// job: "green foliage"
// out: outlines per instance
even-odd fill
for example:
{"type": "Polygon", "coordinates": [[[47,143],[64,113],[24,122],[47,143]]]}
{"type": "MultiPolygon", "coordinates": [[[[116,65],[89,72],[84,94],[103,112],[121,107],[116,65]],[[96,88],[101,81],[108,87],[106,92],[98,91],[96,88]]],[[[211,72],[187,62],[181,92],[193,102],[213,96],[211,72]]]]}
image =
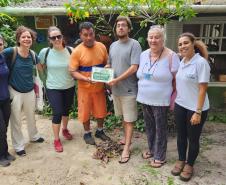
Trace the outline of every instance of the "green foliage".
{"type": "MultiPolygon", "coordinates": [[[[0,13],[0,33],[3,37],[5,41],[7,47],[16,45],[15,44],[15,31],[18,26],[20,21],[14,17],[12,17],[6,14],[2,13],[0,13]]],[[[10,4],[15,4],[27,1],[28,0],[0,0],[0,7],[4,7],[9,5],[10,4]]]]}
{"type": "Polygon", "coordinates": [[[112,114],[111,114],[107,116],[104,123],[105,124],[105,128],[109,130],[112,130],[117,127],[122,127],[122,118],[120,117],[118,117],[112,114]]]}
{"type": "Polygon", "coordinates": [[[0,7],[4,7],[9,5],[10,4],[15,4],[22,3],[30,0],[0,0],[0,7]]]}
{"type": "Polygon", "coordinates": [[[15,34],[14,29],[15,31],[18,24],[17,20],[16,19],[16,18],[8,16],[8,15],[1,13],[0,14],[0,33],[3,37],[7,46],[14,46],[15,44],[15,34]]]}
{"type": "Polygon", "coordinates": [[[226,123],[226,116],[225,112],[214,112],[216,111],[212,112],[210,111],[208,115],[208,116],[207,120],[213,122],[215,122],[226,123]]]}
{"type": "Polygon", "coordinates": [[[170,185],[174,185],[174,178],[172,177],[168,177],[167,180],[167,184],[170,185]]]}
{"type": "Polygon", "coordinates": [[[124,1],[118,0],[82,0],[78,1],[74,0],[71,2],[65,4],[67,14],[70,18],[72,22],[73,21],[83,20],[87,18],[91,15],[97,20],[95,25],[98,31],[109,35],[113,35],[113,28],[112,23],[113,15],[116,14],[125,15],[138,18],[140,21],[140,27],[146,27],[150,24],[163,24],[167,23],[171,19],[177,19],[181,21],[185,19],[188,19],[195,16],[195,14],[191,7],[190,8],[191,1],[177,0],[122,0],[124,1]]]}

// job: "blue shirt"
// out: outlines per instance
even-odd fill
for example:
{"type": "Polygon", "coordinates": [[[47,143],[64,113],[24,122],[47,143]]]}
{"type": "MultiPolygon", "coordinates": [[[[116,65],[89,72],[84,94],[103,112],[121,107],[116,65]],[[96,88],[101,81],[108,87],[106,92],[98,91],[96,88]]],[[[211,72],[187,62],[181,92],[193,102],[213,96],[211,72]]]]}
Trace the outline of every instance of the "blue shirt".
{"type": "Polygon", "coordinates": [[[4,100],[8,98],[9,98],[8,82],[9,69],[8,68],[5,62],[5,61],[4,57],[0,54],[0,100],[4,100]]]}
{"type": "Polygon", "coordinates": [[[25,58],[19,55],[19,53],[17,53],[13,66],[12,68],[12,64],[13,48],[5,48],[7,49],[3,50],[3,54],[6,58],[6,61],[8,66],[10,70],[10,77],[9,82],[10,86],[17,91],[22,93],[26,93],[32,91],[34,86],[33,71],[33,66],[34,62],[31,53],[30,53],[28,57],[25,58]]]}

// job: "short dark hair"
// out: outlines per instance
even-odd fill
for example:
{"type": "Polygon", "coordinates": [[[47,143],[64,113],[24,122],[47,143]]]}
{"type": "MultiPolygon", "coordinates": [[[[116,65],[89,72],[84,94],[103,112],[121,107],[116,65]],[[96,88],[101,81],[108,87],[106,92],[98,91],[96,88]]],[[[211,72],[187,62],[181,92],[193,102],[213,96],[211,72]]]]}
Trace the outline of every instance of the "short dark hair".
{"type": "Polygon", "coordinates": [[[80,33],[83,29],[88,29],[92,28],[94,32],[94,25],[90,22],[82,22],[81,24],[80,22],[79,29],[80,33]]]}
{"type": "Polygon", "coordinates": [[[132,24],[130,18],[126,16],[118,16],[116,19],[115,23],[115,27],[119,21],[126,21],[127,23],[128,28],[131,30],[132,30],[132,24]]]}
{"type": "Polygon", "coordinates": [[[23,26],[19,26],[16,31],[16,45],[19,46],[20,46],[19,40],[21,35],[25,32],[28,31],[30,34],[32,38],[32,45],[33,43],[36,39],[37,35],[36,32],[35,32],[31,29],[27,27],[23,26]]]}

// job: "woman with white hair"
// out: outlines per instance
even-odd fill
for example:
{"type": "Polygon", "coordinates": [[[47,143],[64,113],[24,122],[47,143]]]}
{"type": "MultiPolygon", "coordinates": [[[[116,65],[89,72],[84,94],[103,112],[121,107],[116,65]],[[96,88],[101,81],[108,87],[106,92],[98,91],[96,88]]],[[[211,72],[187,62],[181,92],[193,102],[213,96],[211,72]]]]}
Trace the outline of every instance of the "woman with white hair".
{"type": "Polygon", "coordinates": [[[138,88],[137,101],[142,104],[144,119],[146,133],[147,135],[149,150],[142,153],[142,158],[147,159],[153,157],[153,159],[150,163],[151,167],[157,168],[161,167],[165,162],[166,158],[167,140],[167,112],[169,108],[170,103],[170,99],[174,88],[173,85],[174,76],[177,71],[180,62],[179,58],[175,52],[164,46],[164,30],[161,26],[155,25],[157,26],[152,26],[148,32],[147,40],[150,48],[141,53],[140,59],[140,63],[139,68],[137,72],[138,82],[138,88]]]}

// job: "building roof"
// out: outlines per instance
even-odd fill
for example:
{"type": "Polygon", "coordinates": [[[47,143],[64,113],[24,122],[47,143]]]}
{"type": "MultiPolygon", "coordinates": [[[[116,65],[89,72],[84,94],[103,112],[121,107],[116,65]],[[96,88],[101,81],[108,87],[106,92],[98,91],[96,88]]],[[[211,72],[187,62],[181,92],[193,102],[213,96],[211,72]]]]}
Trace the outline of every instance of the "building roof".
{"type": "Polygon", "coordinates": [[[53,7],[51,8],[58,7],[63,7],[65,3],[67,3],[71,0],[32,0],[27,2],[16,4],[11,4],[10,7],[25,8],[48,8],[53,7]]]}
{"type": "Polygon", "coordinates": [[[204,5],[226,5],[226,0],[202,0],[201,4],[204,5]]]}
{"type": "MultiPolygon", "coordinates": [[[[74,0],[33,0],[15,5],[11,4],[10,6],[6,7],[0,7],[0,11],[1,13],[5,13],[14,16],[24,16],[51,15],[66,15],[66,9],[64,6],[65,3],[71,2],[74,0]]],[[[226,14],[226,0],[199,0],[201,1],[201,5],[191,5],[195,12],[200,13],[210,14],[214,14],[221,13],[226,14]]]]}
{"type": "MultiPolygon", "coordinates": [[[[34,8],[40,8],[57,7],[63,7],[65,3],[68,3],[72,1],[73,0],[32,0],[30,1],[14,5],[10,5],[10,7],[18,7],[29,8],[27,7],[34,8]]],[[[196,0],[196,2],[201,2],[202,5],[226,5],[226,0],[196,0]]]]}

